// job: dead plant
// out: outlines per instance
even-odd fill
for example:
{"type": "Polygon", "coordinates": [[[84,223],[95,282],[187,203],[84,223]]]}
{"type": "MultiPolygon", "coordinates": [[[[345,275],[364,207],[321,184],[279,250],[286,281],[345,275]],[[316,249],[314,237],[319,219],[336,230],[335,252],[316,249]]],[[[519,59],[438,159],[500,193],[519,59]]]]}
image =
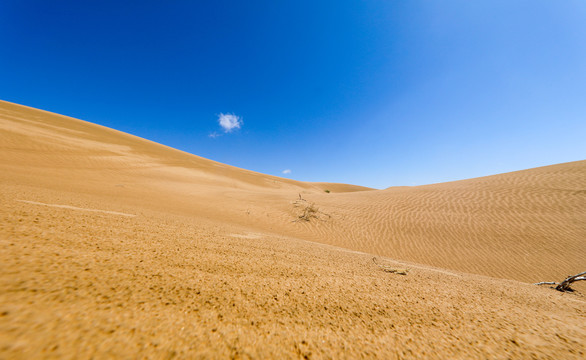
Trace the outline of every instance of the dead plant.
{"type": "Polygon", "coordinates": [[[372,258],[373,263],[384,271],[387,272],[402,275],[407,275],[411,269],[395,268],[387,265],[379,264],[376,259],[376,256],[372,258]]]}
{"type": "Polygon", "coordinates": [[[559,283],[557,282],[542,282],[536,283],[533,285],[557,285],[555,289],[562,292],[569,292],[574,291],[570,286],[573,282],[579,281],[586,280],[586,271],[575,275],[569,276],[563,281],[559,283]]]}
{"type": "Polygon", "coordinates": [[[330,216],[320,211],[318,207],[313,202],[309,202],[301,197],[301,194],[299,194],[299,199],[295,200],[293,204],[295,208],[301,208],[301,210],[297,216],[297,217],[293,222],[305,221],[310,222],[312,219],[323,220],[330,218],[330,216]]]}

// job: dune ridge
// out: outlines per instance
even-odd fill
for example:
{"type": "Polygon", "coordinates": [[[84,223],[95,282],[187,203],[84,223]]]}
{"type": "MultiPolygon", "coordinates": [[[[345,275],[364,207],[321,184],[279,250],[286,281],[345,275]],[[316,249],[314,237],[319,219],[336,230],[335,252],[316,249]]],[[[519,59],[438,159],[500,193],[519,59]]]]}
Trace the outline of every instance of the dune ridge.
{"type": "Polygon", "coordinates": [[[571,273],[577,273],[584,266],[586,230],[586,160],[479,178],[432,185],[348,194],[334,198],[323,196],[311,198],[337,220],[321,229],[315,226],[316,238],[336,238],[329,241],[337,245],[410,261],[429,264],[461,271],[531,282],[544,278],[561,278],[571,273]]]}

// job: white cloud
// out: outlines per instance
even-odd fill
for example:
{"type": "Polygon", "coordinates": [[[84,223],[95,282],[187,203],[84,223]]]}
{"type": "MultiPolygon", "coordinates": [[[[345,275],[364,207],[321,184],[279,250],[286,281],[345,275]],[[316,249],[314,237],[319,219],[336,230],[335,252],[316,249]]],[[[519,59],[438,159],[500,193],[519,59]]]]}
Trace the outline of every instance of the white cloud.
{"type": "Polygon", "coordinates": [[[292,171],[290,169],[286,169],[281,172],[284,174],[291,174],[292,171]]]}
{"type": "Polygon", "coordinates": [[[218,137],[222,136],[223,135],[219,133],[214,131],[215,132],[213,132],[207,135],[211,138],[214,139],[218,137]]]}
{"type": "Polygon", "coordinates": [[[233,114],[225,114],[221,113],[218,117],[218,120],[219,124],[223,129],[226,133],[233,131],[234,129],[238,129],[240,128],[242,124],[242,120],[240,117],[233,114]]]}

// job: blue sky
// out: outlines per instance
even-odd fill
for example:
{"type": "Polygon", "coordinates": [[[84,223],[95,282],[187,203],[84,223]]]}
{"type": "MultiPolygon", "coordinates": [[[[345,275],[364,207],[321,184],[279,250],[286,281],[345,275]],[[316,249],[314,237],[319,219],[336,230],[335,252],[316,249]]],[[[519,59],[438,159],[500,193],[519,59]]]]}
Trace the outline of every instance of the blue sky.
{"type": "Polygon", "coordinates": [[[586,1],[572,1],[402,1],[396,0],[362,1],[45,1],[7,0],[0,2],[0,99],[48,110],[115,128],[207,158],[259,172],[301,180],[351,183],[379,188],[433,183],[481,176],[586,158],[586,1]],[[228,133],[218,124],[221,117],[233,126],[228,133]]]}

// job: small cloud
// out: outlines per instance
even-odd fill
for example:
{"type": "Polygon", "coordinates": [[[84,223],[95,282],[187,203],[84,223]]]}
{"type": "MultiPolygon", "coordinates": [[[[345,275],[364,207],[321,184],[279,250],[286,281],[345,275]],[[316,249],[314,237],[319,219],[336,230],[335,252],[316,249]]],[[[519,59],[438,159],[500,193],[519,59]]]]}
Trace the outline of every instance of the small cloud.
{"type": "Polygon", "coordinates": [[[292,171],[290,169],[286,169],[281,172],[284,174],[291,174],[292,171]]]}
{"type": "Polygon", "coordinates": [[[211,138],[214,139],[218,137],[222,136],[223,135],[219,133],[214,131],[215,132],[213,132],[207,135],[211,138]]]}
{"type": "Polygon", "coordinates": [[[240,117],[233,114],[225,114],[221,113],[218,117],[218,120],[219,124],[223,129],[226,133],[233,131],[234,129],[238,129],[240,128],[242,124],[242,120],[240,117]]]}

